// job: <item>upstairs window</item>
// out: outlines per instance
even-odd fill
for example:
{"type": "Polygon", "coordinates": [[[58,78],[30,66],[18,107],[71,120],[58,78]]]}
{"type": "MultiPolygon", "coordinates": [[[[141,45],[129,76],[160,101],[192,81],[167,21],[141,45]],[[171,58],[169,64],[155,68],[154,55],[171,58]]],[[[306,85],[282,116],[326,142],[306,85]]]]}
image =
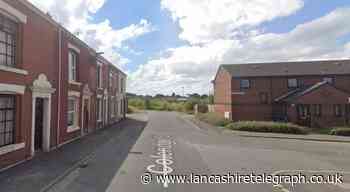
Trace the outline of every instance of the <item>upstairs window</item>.
{"type": "Polygon", "coordinates": [[[293,89],[293,88],[297,88],[298,86],[298,80],[296,79],[288,79],[288,88],[293,89]]]}
{"type": "Polygon", "coordinates": [[[97,67],[97,84],[98,88],[102,88],[102,68],[101,64],[98,64],[97,67]]]}
{"type": "Polygon", "coordinates": [[[263,92],[261,93],[260,94],[260,100],[261,104],[268,104],[268,93],[264,92],[263,92]]]}
{"type": "Polygon", "coordinates": [[[0,14],[0,65],[2,65],[10,67],[15,67],[16,63],[16,41],[18,24],[14,22],[6,17],[0,14]]]}
{"type": "Polygon", "coordinates": [[[333,84],[334,82],[334,78],[329,77],[325,77],[324,79],[323,77],[323,81],[325,81],[329,83],[329,84],[333,84]]]}
{"type": "Polygon", "coordinates": [[[71,50],[69,52],[69,81],[73,81],[76,82],[77,80],[77,67],[78,59],[78,55],[75,51],[71,50]]]}
{"type": "Polygon", "coordinates": [[[251,87],[251,83],[250,80],[245,79],[241,79],[243,80],[240,80],[240,88],[243,89],[249,89],[251,87]]]}
{"type": "Polygon", "coordinates": [[[112,88],[113,84],[113,72],[111,71],[109,75],[109,84],[110,90],[112,88]]]}
{"type": "Polygon", "coordinates": [[[122,77],[120,80],[120,93],[123,93],[124,91],[124,80],[122,77]]]}

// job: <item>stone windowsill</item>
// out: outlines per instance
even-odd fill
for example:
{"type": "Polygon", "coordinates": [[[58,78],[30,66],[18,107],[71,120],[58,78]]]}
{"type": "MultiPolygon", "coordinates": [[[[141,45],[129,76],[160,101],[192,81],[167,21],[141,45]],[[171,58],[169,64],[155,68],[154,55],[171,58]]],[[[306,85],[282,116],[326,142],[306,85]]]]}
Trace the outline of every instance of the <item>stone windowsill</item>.
{"type": "Polygon", "coordinates": [[[67,132],[70,133],[80,130],[80,127],[78,126],[70,126],[69,128],[68,126],[67,132]]]}
{"type": "Polygon", "coordinates": [[[0,65],[0,69],[1,71],[10,72],[22,75],[28,75],[28,71],[25,70],[12,67],[4,66],[5,65],[0,65]]]}
{"type": "Polygon", "coordinates": [[[78,86],[81,86],[82,84],[82,83],[74,81],[69,81],[69,85],[70,84],[78,86]]]}
{"type": "Polygon", "coordinates": [[[5,146],[0,148],[0,155],[2,155],[12,152],[25,148],[25,143],[18,143],[20,144],[16,144],[5,146]]]}

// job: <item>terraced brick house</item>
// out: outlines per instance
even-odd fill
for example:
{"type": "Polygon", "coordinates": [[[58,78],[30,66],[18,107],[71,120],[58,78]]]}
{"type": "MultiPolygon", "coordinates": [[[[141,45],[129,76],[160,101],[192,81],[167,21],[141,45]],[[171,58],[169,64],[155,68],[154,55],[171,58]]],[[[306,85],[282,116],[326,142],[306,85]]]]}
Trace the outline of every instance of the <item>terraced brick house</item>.
{"type": "Polygon", "coordinates": [[[290,62],[272,63],[264,63],[242,64],[224,65],[220,66],[214,81],[214,95],[215,111],[224,117],[236,121],[247,120],[270,121],[287,121],[310,127],[318,127],[341,126],[350,125],[350,60],[331,60],[327,61],[290,62]]]}
{"type": "Polygon", "coordinates": [[[126,100],[125,95],[125,87],[126,75],[85,43],[52,19],[49,15],[45,14],[25,0],[0,0],[0,169],[8,167],[32,158],[38,151],[50,151],[103,127],[116,123],[125,117],[125,108],[117,109],[120,105],[125,107],[126,100]],[[109,75],[113,85],[110,90],[108,86],[109,81],[109,75]],[[112,119],[110,113],[115,111],[112,119]]]}

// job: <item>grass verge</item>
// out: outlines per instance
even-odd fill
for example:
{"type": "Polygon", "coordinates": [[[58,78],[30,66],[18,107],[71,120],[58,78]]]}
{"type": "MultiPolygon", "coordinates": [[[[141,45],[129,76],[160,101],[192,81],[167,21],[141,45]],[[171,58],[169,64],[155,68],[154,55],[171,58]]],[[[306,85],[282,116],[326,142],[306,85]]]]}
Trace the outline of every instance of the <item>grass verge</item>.
{"type": "Polygon", "coordinates": [[[231,121],[225,119],[219,115],[215,113],[200,113],[196,115],[196,118],[199,120],[215,126],[220,126],[224,127],[231,123],[231,121]]]}

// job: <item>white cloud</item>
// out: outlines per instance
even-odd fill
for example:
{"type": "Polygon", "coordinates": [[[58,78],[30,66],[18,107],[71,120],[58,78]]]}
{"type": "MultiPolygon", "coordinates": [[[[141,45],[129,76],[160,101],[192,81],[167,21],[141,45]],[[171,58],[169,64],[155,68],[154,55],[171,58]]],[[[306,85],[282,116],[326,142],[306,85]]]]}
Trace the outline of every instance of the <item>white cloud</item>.
{"type": "MultiPolygon", "coordinates": [[[[244,38],[233,37],[229,38],[215,38],[215,34],[210,41],[196,45],[190,45],[171,49],[162,57],[158,59],[154,59],[143,65],[134,73],[131,74],[131,81],[129,81],[129,91],[144,94],[155,94],[159,92],[169,94],[176,90],[178,94],[182,92],[182,87],[185,87],[187,93],[195,92],[202,93],[208,93],[210,86],[210,82],[213,78],[217,69],[220,64],[277,61],[337,58],[349,58],[350,50],[350,42],[340,42],[339,39],[350,36],[350,26],[347,24],[350,19],[350,8],[339,8],[320,18],[299,25],[289,32],[280,34],[274,33],[250,33],[244,38]]],[[[203,18],[203,22],[207,19],[203,18]]]]}
{"type": "Polygon", "coordinates": [[[235,36],[244,34],[244,31],[256,26],[266,21],[272,20],[278,17],[286,16],[291,14],[303,7],[303,0],[162,0],[161,2],[162,8],[168,10],[171,14],[174,21],[178,21],[182,32],[179,37],[191,43],[206,43],[218,39],[229,39],[235,36]]]}
{"type": "Polygon", "coordinates": [[[107,19],[99,23],[92,22],[93,15],[105,4],[106,0],[30,0],[30,1],[44,11],[50,13],[53,17],[55,19],[69,29],[72,33],[76,34],[99,52],[104,52],[106,57],[113,63],[123,68],[125,64],[129,62],[129,59],[124,57],[118,53],[118,50],[123,49],[127,41],[131,39],[136,38],[156,30],[154,26],[146,20],[142,19],[139,23],[130,25],[121,29],[116,29],[112,27],[110,20],[107,19]]]}

